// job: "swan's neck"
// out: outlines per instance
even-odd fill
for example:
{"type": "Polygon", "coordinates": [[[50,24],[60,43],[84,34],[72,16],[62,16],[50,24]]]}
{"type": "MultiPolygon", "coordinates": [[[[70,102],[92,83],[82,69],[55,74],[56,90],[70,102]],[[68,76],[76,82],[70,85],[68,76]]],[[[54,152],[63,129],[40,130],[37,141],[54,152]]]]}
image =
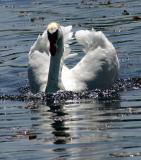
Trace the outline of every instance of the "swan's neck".
{"type": "Polygon", "coordinates": [[[63,39],[60,39],[58,42],[58,47],[55,55],[53,56],[51,56],[50,63],[48,78],[47,86],[46,89],[46,93],[51,93],[55,92],[60,88],[61,84],[61,74],[64,61],[63,58],[64,47],[63,46],[63,39]]]}

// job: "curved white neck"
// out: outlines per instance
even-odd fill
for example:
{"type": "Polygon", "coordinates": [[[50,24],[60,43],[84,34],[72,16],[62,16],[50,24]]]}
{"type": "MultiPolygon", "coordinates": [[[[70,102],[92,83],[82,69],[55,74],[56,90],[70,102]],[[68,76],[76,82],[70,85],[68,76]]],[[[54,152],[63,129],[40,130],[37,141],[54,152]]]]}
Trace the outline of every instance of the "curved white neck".
{"type": "Polygon", "coordinates": [[[55,92],[60,88],[61,84],[61,74],[64,61],[63,58],[64,46],[63,48],[64,43],[63,45],[63,39],[60,39],[58,42],[58,48],[55,55],[53,56],[51,56],[50,63],[48,78],[48,80],[46,90],[45,92],[47,93],[51,93],[55,92]]]}

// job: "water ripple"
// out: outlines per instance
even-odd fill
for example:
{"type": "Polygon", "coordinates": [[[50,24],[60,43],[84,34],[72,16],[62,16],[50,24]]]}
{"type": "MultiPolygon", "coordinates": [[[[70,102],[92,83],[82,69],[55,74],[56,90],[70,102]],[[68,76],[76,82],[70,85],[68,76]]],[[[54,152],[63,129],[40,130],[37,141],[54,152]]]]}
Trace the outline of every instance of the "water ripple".
{"type": "MultiPolygon", "coordinates": [[[[141,156],[141,144],[140,140],[141,122],[140,114],[141,114],[140,86],[141,68],[140,62],[141,56],[140,52],[141,36],[141,3],[137,0],[124,0],[119,2],[118,0],[70,0],[59,1],[51,0],[30,0],[19,1],[17,0],[0,0],[0,8],[1,12],[0,17],[1,28],[0,29],[0,143],[0,159],[12,160],[15,159],[31,159],[68,160],[75,159],[104,159],[106,160],[129,159],[133,158],[138,160],[141,156]],[[31,46],[38,36],[45,28],[50,21],[55,21],[59,22],[63,25],[73,25],[74,31],[81,29],[90,29],[93,27],[97,30],[102,30],[115,46],[119,57],[121,66],[120,77],[121,79],[115,84],[111,90],[102,91],[98,90],[90,91],[85,91],[80,93],[70,92],[59,92],[52,95],[39,94],[35,95],[31,94],[28,87],[27,76],[27,55],[31,46]]],[[[74,42],[72,51],[82,53],[81,47],[74,42]]],[[[73,66],[77,60],[68,61],[69,66],[73,66]]]]}

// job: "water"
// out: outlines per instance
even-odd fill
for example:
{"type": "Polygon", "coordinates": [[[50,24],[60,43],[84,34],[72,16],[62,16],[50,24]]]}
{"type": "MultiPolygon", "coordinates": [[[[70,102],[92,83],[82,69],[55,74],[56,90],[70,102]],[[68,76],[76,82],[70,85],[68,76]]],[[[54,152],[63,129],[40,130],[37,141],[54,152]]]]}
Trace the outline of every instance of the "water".
{"type": "MultiPolygon", "coordinates": [[[[38,101],[0,100],[0,159],[5,160],[30,160],[34,159],[65,160],[84,159],[98,160],[102,159],[113,160],[134,159],[136,160],[141,158],[141,137],[140,133],[141,129],[141,93],[140,89],[131,88],[130,90],[121,91],[116,99],[100,101],[94,98],[87,100],[86,99],[80,100],[76,99],[53,105],[44,103],[38,101]]],[[[102,30],[113,43],[117,50],[121,65],[120,78],[128,78],[141,77],[141,55],[140,51],[141,37],[141,4],[139,0],[111,0],[111,2],[107,0],[70,0],[59,1],[51,0],[46,1],[28,0],[21,1],[15,0],[1,0],[0,3],[0,94],[12,95],[19,94],[19,88],[24,87],[28,84],[27,77],[27,55],[31,46],[39,34],[45,29],[47,24],[51,21],[57,21],[64,25],[73,25],[74,30],[94,27],[97,30],[102,30]]],[[[81,47],[76,45],[71,47],[74,52],[81,52],[81,47]]],[[[71,66],[74,62],[67,62],[71,66]]]]}

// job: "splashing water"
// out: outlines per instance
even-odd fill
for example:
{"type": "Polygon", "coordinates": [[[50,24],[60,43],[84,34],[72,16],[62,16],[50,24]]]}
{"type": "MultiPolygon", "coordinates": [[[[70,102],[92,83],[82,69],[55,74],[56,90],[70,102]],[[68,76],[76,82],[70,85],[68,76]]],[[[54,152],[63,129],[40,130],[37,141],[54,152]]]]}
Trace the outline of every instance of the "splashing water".
{"type": "Polygon", "coordinates": [[[32,94],[29,89],[29,87],[24,87],[17,89],[19,90],[19,94],[15,95],[9,95],[1,94],[0,96],[0,100],[4,100],[29,101],[39,101],[43,103],[45,102],[57,104],[61,103],[65,103],[66,101],[73,102],[84,100],[86,101],[91,100],[109,100],[118,99],[120,95],[120,92],[123,92],[129,90],[137,89],[141,88],[141,86],[140,82],[141,82],[140,78],[132,78],[128,79],[121,79],[116,81],[110,89],[104,90],[94,89],[96,90],[86,90],[81,92],[63,91],[59,91],[55,93],[50,94],[40,93],[36,94],[32,94]]]}

